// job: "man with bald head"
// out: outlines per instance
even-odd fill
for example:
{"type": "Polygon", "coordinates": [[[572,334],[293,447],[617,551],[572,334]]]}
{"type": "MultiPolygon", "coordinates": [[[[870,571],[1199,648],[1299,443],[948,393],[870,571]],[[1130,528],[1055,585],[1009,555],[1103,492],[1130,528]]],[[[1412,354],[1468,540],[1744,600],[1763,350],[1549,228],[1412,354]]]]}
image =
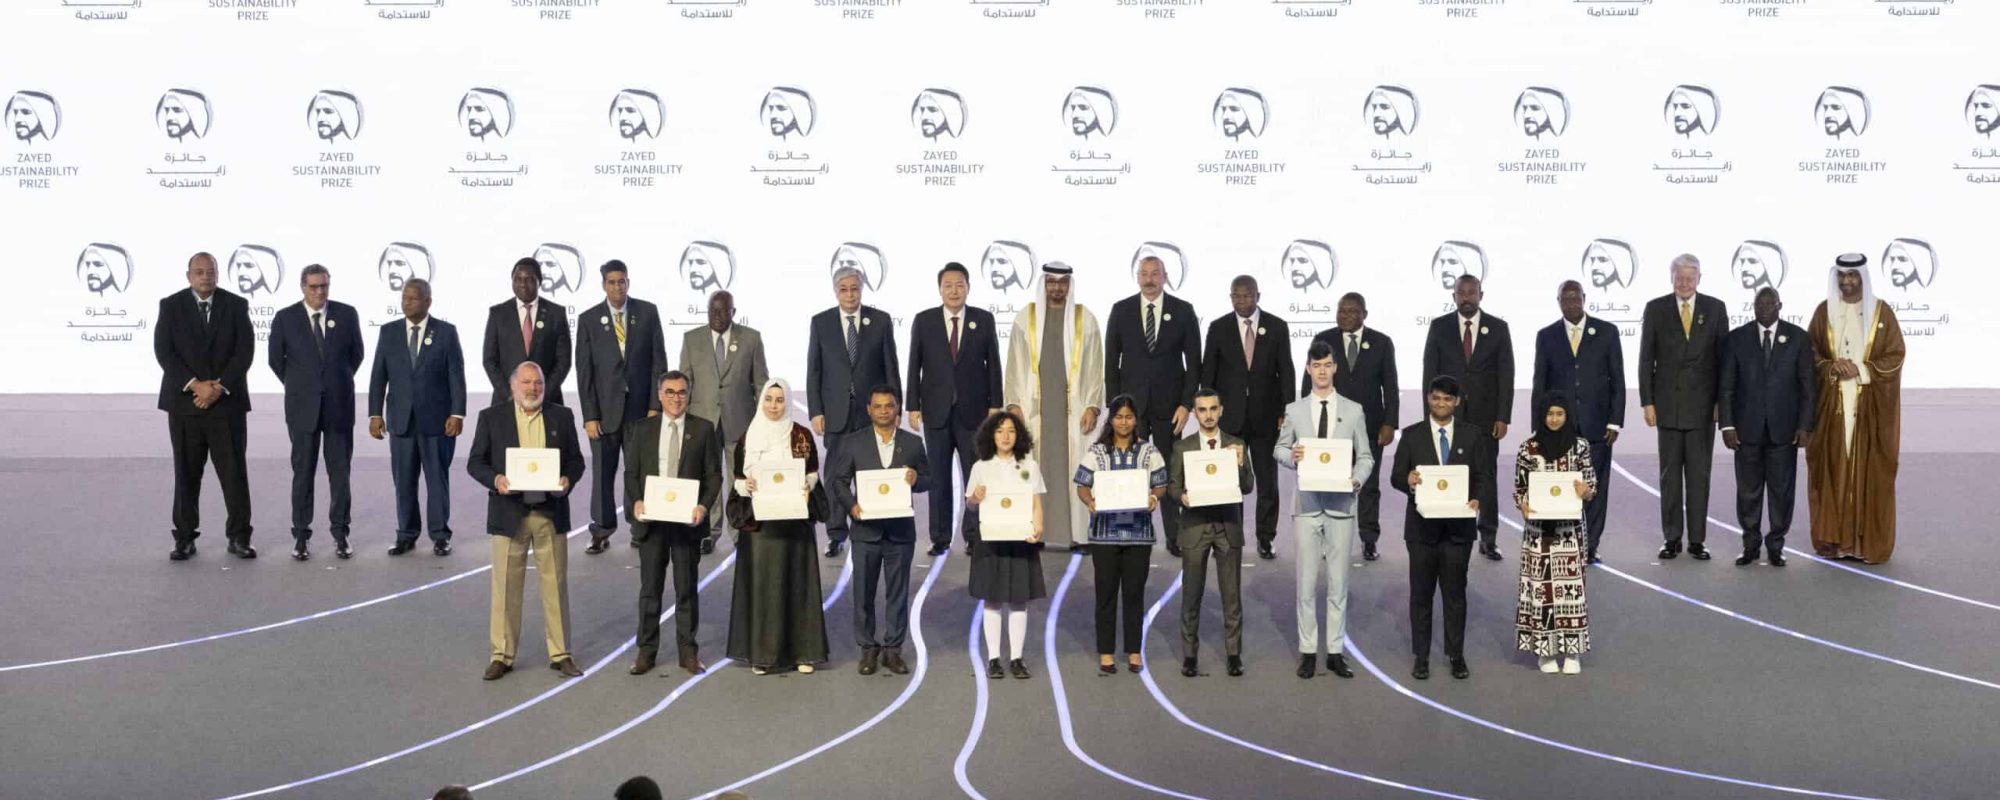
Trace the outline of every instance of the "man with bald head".
{"type": "Polygon", "coordinates": [[[256,558],[251,544],[251,504],[246,467],[246,416],[251,407],[246,378],[254,357],[255,334],[249,318],[246,299],[218,288],[218,264],[213,255],[201,251],[189,259],[186,277],[190,288],[161,299],[154,329],[154,351],[162,373],[157,407],[167,413],[174,465],[173,539],[172,561],[184,561],[196,553],[195,539],[199,536],[199,497],[202,474],[212,460],[224,495],[228,552],[242,559],[256,558]]]}
{"type": "MultiPolygon", "coordinates": [[[[1142,257],[1135,274],[1140,292],[1115,303],[1105,329],[1105,397],[1129,394],[1135,399],[1141,434],[1150,436],[1159,452],[1171,453],[1191,410],[1201,376],[1201,330],[1194,309],[1187,301],[1166,293],[1166,264],[1156,255],[1142,257]]],[[[1161,499],[1160,508],[1169,554],[1179,557],[1179,500],[1170,493],[1161,499]]]]}
{"type": "Polygon", "coordinates": [[[1626,387],[1622,346],[1616,325],[1586,315],[1586,292],[1580,281],[1568,280],[1559,284],[1557,297],[1560,319],[1541,329],[1536,338],[1530,398],[1546,398],[1557,392],[1569,398],[1569,416],[1591,448],[1591,463],[1596,473],[1597,493],[1585,503],[1586,561],[1596,564],[1608,500],[1612,446],[1617,440],[1624,421],[1626,387]]]}
{"type": "MultiPolygon", "coordinates": [[[[688,413],[715,423],[721,444],[722,475],[734,475],[728,461],[755,414],[759,395],[769,378],[765,348],[759,330],[734,322],[736,309],[732,292],[721,290],[708,295],[706,325],[684,333],[678,360],[679,369],[690,377],[688,413]]],[[[726,525],[723,497],[717,497],[708,507],[714,509],[699,549],[702,555],[711,554],[726,525]]]]}
{"type": "Polygon", "coordinates": [[[1709,483],[1718,409],[1720,369],[1728,330],[1727,308],[1720,299],[1696,292],[1701,279],[1701,264],[1695,256],[1682,253],[1670,265],[1673,293],[1649,301],[1643,313],[1640,349],[1637,358],[1641,401],[1647,425],[1659,430],[1661,520],[1665,543],[1658,556],[1663,559],[1677,558],[1686,538],[1688,553],[1697,561],[1711,558],[1705,546],[1709,483]]]}

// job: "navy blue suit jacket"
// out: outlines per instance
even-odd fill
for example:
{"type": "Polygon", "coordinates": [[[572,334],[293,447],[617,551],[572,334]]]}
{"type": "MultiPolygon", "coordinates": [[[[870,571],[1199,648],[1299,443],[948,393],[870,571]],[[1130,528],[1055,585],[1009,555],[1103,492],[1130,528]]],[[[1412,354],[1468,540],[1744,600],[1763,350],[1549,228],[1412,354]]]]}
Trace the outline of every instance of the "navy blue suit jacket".
{"type": "MultiPolygon", "coordinates": [[[[882,464],[872,425],[855,432],[864,439],[836,449],[831,456],[823,476],[830,499],[841,509],[851,510],[858,502],[853,481],[860,470],[907,468],[915,470],[916,478],[910,488],[913,495],[927,492],[930,487],[930,469],[923,441],[914,434],[898,427],[894,436],[892,459],[889,464],[882,464]]],[[[916,538],[915,517],[874,520],[855,518],[850,522],[850,537],[856,541],[869,542],[913,543],[916,538]]]]}
{"type": "Polygon", "coordinates": [[[1617,327],[1611,323],[1585,316],[1585,332],[1580,338],[1576,355],[1570,353],[1566,321],[1560,320],[1540,330],[1536,338],[1531,400],[1536,407],[1530,409],[1531,419],[1546,412],[1541,400],[1550,390],[1561,390],[1569,396],[1570,408],[1584,437],[1599,442],[1603,441],[1608,424],[1623,427],[1626,404],[1626,385],[1622,347],[1617,327]]]}
{"type": "Polygon", "coordinates": [[[426,322],[427,343],[420,345],[418,359],[412,364],[407,346],[408,322],[402,319],[382,326],[375,351],[369,391],[369,413],[371,417],[383,417],[389,432],[397,436],[442,435],[447,417],[465,415],[466,395],[462,350],[454,325],[432,317],[426,322]]]}
{"type": "Polygon", "coordinates": [[[943,428],[949,425],[971,430],[983,422],[989,409],[1002,407],[1002,360],[994,317],[989,311],[967,305],[962,312],[958,359],[954,360],[950,352],[949,327],[941,306],[921,311],[912,322],[908,378],[905,396],[908,411],[925,412],[925,428],[943,428]]]}
{"type": "MultiPolygon", "coordinates": [[[[850,413],[865,409],[870,391],[877,383],[894,387],[901,403],[901,373],[895,346],[892,318],[885,311],[864,304],[859,310],[857,357],[854,363],[848,361],[842,311],[837,306],[815,315],[811,321],[807,360],[807,395],[810,416],[824,416],[826,433],[849,433],[850,413]]],[[[856,430],[867,430],[869,425],[865,417],[856,430]]]]}
{"type": "Polygon", "coordinates": [[[1726,338],[1720,382],[1720,422],[1723,429],[1735,428],[1740,442],[1751,444],[1784,444],[1793,441],[1797,432],[1812,432],[1816,423],[1817,384],[1814,379],[1814,357],[1805,331],[1790,322],[1778,321],[1770,359],[1763,357],[1759,326],[1753,321],[1731,331],[1726,338]]]}
{"type": "Polygon", "coordinates": [[[321,429],[332,431],[353,428],[356,402],[355,377],[364,355],[361,327],[354,307],[330,300],[323,309],[324,350],[319,346],[312,328],[310,313],[302,301],[279,310],[273,318],[267,344],[268,364],[285,387],[284,407],[286,424],[293,432],[306,433],[321,429]]]}

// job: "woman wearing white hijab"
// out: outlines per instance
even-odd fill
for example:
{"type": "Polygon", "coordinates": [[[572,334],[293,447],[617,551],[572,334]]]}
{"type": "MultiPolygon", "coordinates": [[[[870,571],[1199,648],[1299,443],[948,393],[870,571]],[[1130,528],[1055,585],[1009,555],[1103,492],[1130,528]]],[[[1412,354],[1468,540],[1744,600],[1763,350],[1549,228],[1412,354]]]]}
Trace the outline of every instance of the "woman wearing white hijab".
{"type": "Polygon", "coordinates": [[[734,479],[728,517],[740,531],[727,651],[728,657],[750,665],[755,675],[791,668],[808,675],[829,657],[813,519],[758,521],[749,497],[759,490],[755,480],[745,472],[745,464],[797,458],[805,461],[806,478],[799,492],[813,491],[820,463],[811,431],[790,419],[791,388],[784,380],[772,379],[762,387],[757,413],[733,450],[734,479]]]}

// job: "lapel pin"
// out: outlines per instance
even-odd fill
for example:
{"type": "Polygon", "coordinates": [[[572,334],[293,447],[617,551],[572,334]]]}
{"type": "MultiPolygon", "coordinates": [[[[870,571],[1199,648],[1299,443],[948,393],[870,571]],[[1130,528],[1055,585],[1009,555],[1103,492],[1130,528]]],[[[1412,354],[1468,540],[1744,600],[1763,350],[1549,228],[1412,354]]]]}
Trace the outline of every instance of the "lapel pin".
{"type": "Polygon", "coordinates": [[[1786,343],[1788,339],[1785,335],[1780,335],[1777,340],[1780,344],[1786,343]]]}
{"type": "Polygon", "coordinates": [[[1361,343],[1361,348],[1365,350],[1370,348],[1373,346],[1369,343],[1365,341],[1361,343]]]}
{"type": "Polygon", "coordinates": [[[1480,335],[1486,335],[1490,332],[1488,328],[1482,326],[1480,330],[1480,335]]]}
{"type": "Polygon", "coordinates": [[[535,325],[536,330],[543,329],[545,326],[545,322],[538,320],[535,325]]]}
{"type": "Polygon", "coordinates": [[[967,327],[970,329],[977,329],[978,325],[976,321],[968,321],[967,327]]]}
{"type": "Polygon", "coordinates": [[[325,327],[330,328],[336,327],[338,321],[330,319],[325,320],[325,327]]]}
{"type": "Polygon", "coordinates": [[[610,319],[608,315],[604,315],[600,319],[601,326],[602,325],[608,326],[610,323],[610,319]]]}
{"type": "Polygon", "coordinates": [[[736,352],[738,349],[738,345],[732,344],[727,348],[731,352],[736,352]]]}
{"type": "Polygon", "coordinates": [[[1257,330],[1257,334],[1261,336],[1266,335],[1267,331],[1264,327],[1259,327],[1257,330]]]}
{"type": "Polygon", "coordinates": [[[431,336],[427,335],[424,341],[424,346],[428,347],[434,342],[431,336]]]}
{"type": "Polygon", "coordinates": [[[1172,321],[1172,316],[1170,312],[1163,314],[1163,321],[1172,321]]]}
{"type": "Polygon", "coordinates": [[[863,326],[867,326],[873,323],[870,318],[864,316],[861,321],[863,326]]]}

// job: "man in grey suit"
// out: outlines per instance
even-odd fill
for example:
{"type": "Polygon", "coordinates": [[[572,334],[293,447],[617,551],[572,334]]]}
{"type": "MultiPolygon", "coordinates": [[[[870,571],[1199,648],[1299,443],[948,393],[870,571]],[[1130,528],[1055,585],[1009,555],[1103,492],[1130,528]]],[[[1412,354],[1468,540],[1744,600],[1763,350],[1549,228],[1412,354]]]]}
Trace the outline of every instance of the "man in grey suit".
{"type": "Polygon", "coordinates": [[[1689,554],[1698,561],[1711,558],[1705,547],[1706,519],[1713,447],[1717,424],[1720,367],[1728,329],[1727,308],[1720,299],[1696,293],[1701,276],[1699,259],[1686,253],[1674,258],[1671,269],[1674,293],[1651,300],[1644,309],[1638,365],[1638,381],[1646,424],[1658,427],[1661,512],[1664,542],[1658,557],[1669,560],[1680,554],[1684,530],[1689,554]]]}
{"type": "Polygon", "coordinates": [[[1319,619],[1316,609],[1318,573],[1323,567],[1327,577],[1327,670],[1342,678],[1354,677],[1342,653],[1350,547],[1356,531],[1357,490],[1375,468],[1370,428],[1363,405],[1336,393],[1333,378],[1338,368],[1332,343],[1317,339],[1309,346],[1307,369],[1311,392],[1288,405],[1274,455],[1279,464],[1294,470],[1305,452],[1301,439],[1347,439],[1352,445],[1354,487],[1347,491],[1296,491],[1293,517],[1297,550],[1297,626],[1301,658],[1297,673],[1302,680],[1314,677],[1319,646],[1319,619]]]}
{"type": "MultiPolygon", "coordinates": [[[[815,315],[811,320],[807,359],[807,386],[808,410],[815,433],[823,437],[829,462],[849,440],[865,440],[869,424],[867,409],[869,387],[886,384],[892,387],[900,404],[899,369],[892,319],[884,310],[862,306],[862,273],[853,267],[841,267],[832,274],[837,306],[815,315]]],[[[830,511],[826,526],[829,541],[825,556],[832,558],[839,556],[850,531],[847,507],[836,504],[830,511]]]]}
{"type": "Polygon", "coordinates": [[[585,552],[592,556],[603,552],[617,526],[618,506],[613,497],[626,424],[660,413],[659,399],[651,388],[668,369],[661,318],[654,304],[630,297],[628,271],[624,262],[614,259],[599,267],[606,299],[584,311],[577,323],[575,360],[584,429],[591,448],[593,483],[590,499],[590,543],[585,552]]]}
{"type": "Polygon", "coordinates": [[[902,416],[895,386],[884,383],[869,389],[867,409],[871,427],[861,429],[831,456],[825,473],[827,490],[833,504],[853,517],[855,591],[853,608],[856,642],[863,649],[858,671],[864,675],[875,674],[878,665],[899,676],[910,671],[900,654],[909,626],[909,581],[916,536],[915,517],[871,519],[864,516],[854,482],[858,471],[901,468],[913,494],[929,491],[930,469],[922,439],[896,426],[902,416]],[[878,637],[875,602],[878,586],[885,595],[885,623],[878,637]]]}
{"type": "MultiPolygon", "coordinates": [[[[709,295],[707,326],[687,331],[680,352],[680,370],[691,376],[690,414],[716,423],[723,457],[722,476],[734,474],[728,460],[756,410],[759,392],[769,378],[761,335],[756,329],[734,323],[733,295],[724,289],[709,295]]],[[[709,531],[700,544],[700,553],[711,554],[725,524],[723,497],[718,497],[708,506],[716,511],[710,515],[709,531]]]]}
{"type": "Polygon", "coordinates": [[[1185,458],[1196,450],[1235,450],[1239,491],[1247,495],[1254,487],[1254,476],[1244,440],[1220,430],[1224,409],[1218,392],[1206,387],[1196,390],[1192,403],[1198,431],[1173,443],[1170,457],[1168,494],[1177,502],[1172,512],[1180,515],[1179,531],[1184,587],[1181,614],[1184,655],[1182,673],[1185,678],[1199,676],[1197,657],[1201,603],[1204,595],[1207,566],[1212,551],[1216,560],[1218,589],[1223,601],[1224,645],[1228,675],[1242,676],[1240,572],[1244,545],[1242,526],[1243,502],[1195,507],[1188,504],[1188,482],[1185,477],[1185,458]]]}

